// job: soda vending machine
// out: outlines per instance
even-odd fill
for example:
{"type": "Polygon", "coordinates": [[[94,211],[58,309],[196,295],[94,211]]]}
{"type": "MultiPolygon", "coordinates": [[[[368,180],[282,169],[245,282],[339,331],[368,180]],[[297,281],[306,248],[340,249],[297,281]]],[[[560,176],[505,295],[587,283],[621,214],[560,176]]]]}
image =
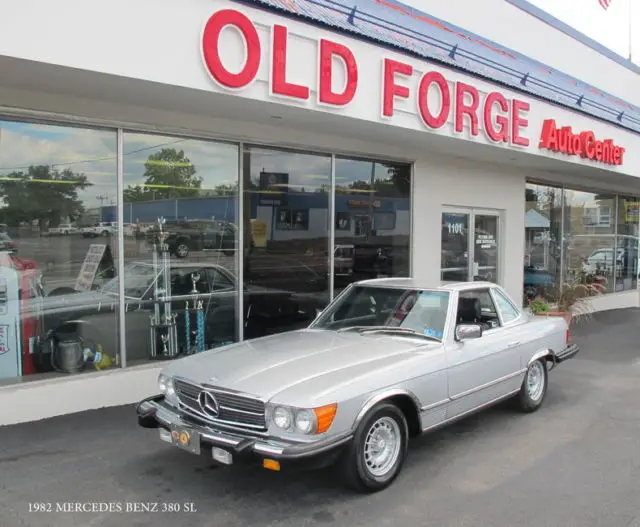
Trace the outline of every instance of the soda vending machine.
{"type": "Polygon", "coordinates": [[[20,274],[13,267],[1,266],[0,271],[0,378],[10,378],[22,376],[21,358],[20,327],[20,274]]]}

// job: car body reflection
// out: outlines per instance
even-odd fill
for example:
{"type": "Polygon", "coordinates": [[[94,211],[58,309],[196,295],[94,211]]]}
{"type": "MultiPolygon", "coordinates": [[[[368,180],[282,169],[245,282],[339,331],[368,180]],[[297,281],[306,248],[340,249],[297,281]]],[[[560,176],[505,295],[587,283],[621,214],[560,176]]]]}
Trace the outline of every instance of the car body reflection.
{"type": "MultiPolygon", "coordinates": [[[[185,313],[188,303],[192,306],[201,300],[205,323],[205,342],[208,349],[236,341],[237,327],[236,303],[238,286],[235,274],[222,266],[210,263],[173,263],[171,269],[171,295],[170,300],[172,312],[177,314],[176,322],[179,339],[179,356],[187,351],[184,345],[185,313]],[[199,275],[200,279],[194,284],[192,275],[199,275]]],[[[118,310],[118,281],[115,277],[96,290],[43,297],[23,305],[23,316],[42,314],[45,332],[71,332],[94,344],[99,343],[106,349],[118,349],[117,335],[113,335],[113,320],[118,310]],[[106,324],[105,318],[110,319],[110,323],[106,324]]],[[[328,300],[323,296],[311,293],[303,294],[245,283],[244,294],[244,338],[249,339],[273,333],[306,327],[315,317],[318,309],[324,308],[328,300]]],[[[154,305],[154,283],[162,278],[150,262],[130,262],[125,267],[125,313],[127,332],[127,354],[129,361],[149,359],[150,318],[154,305]]],[[[42,370],[48,364],[47,359],[38,361],[42,370]]]]}

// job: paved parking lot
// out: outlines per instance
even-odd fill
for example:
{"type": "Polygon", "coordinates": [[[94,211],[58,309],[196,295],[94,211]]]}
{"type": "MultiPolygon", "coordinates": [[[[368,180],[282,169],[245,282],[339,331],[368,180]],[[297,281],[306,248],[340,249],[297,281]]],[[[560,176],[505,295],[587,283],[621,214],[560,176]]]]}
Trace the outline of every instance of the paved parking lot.
{"type": "Polygon", "coordinates": [[[495,527],[499,526],[640,527],[640,371],[637,329],[640,325],[640,309],[602,313],[574,330],[575,340],[584,347],[579,357],[553,372],[546,404],[536,414],[520,416],[503,405],[413,442],[403,474],[389,490],[366,497],[345,492],[330,471],[291,476],[254,470],[213,469],[205,462],[159,443],[154,431],[138,429],[132,407],[108,409],[0,429],[0,526],[80,526],[287,526],[324,525],[347,526],[495,527]],[[110,503],[113,509],[132,507],[134,503],[181,510],[177,512],[111,512],[96,510],[110,503]],[[55,512],[56,507],[75,507],[76,502],[81,508],[96,507],[94,512],[55,512]],[[53,513],[30,512],[50,505],[53,513]]]}

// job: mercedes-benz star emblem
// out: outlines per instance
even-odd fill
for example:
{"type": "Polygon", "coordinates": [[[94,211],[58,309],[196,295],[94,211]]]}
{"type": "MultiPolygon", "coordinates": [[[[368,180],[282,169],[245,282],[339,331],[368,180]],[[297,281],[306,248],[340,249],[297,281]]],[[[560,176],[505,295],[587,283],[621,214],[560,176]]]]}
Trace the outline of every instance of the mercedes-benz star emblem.
{"type": "Polygon", "coordinates": [[[198,401],[201,408],[204,413],[212,417],[217,417],[219,414],[219,407],[218,403],[216,399],[210,392],[202,391],[198,397],[198,401]]]}

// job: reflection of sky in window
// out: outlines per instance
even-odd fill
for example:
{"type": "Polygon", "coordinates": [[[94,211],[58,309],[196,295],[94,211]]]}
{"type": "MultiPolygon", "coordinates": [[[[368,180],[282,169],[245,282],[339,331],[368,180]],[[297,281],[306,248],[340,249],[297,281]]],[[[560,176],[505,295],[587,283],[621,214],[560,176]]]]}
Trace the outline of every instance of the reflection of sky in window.
{"type": "Polygon", "coordinates": [[[145,164],[150,155],[156,154],[164,148],[182,150],[196,170],[196,176],[203,178],[201,189],[211,189],[220,185],[237,185],[238,171],[238,147],[230,144],[154,135],[125,133],[123,149],[124,153],[124,186],[144,183],[145,164]]]}
{"type": "Polygon", "coordinates": [[[116,132],[72,127],[4,121],[0,121],[0,176],[7,176],[14,172],[26,172],[30,166],[49,165],[53,168],[61,171],[67,169],[86,176],[91,185],[85,189],[78,191],[78,198],[82,200],[86,207],[94,207],[99,205],[98,196],[107,196],[106,203],[111,199],[115,200],[116,170],[116,132]]]}
{"type": "Polygon", "coordinates": [[[331,160],[329,156],[314,155],[273,150],[266,150],[251,148],[251,181],[258,185],[261,171],[268,172],[287,173],[289,177],[289,184],[292,189],[304,189],[308,192],[318,190],[330,184],[331,160]]]}

